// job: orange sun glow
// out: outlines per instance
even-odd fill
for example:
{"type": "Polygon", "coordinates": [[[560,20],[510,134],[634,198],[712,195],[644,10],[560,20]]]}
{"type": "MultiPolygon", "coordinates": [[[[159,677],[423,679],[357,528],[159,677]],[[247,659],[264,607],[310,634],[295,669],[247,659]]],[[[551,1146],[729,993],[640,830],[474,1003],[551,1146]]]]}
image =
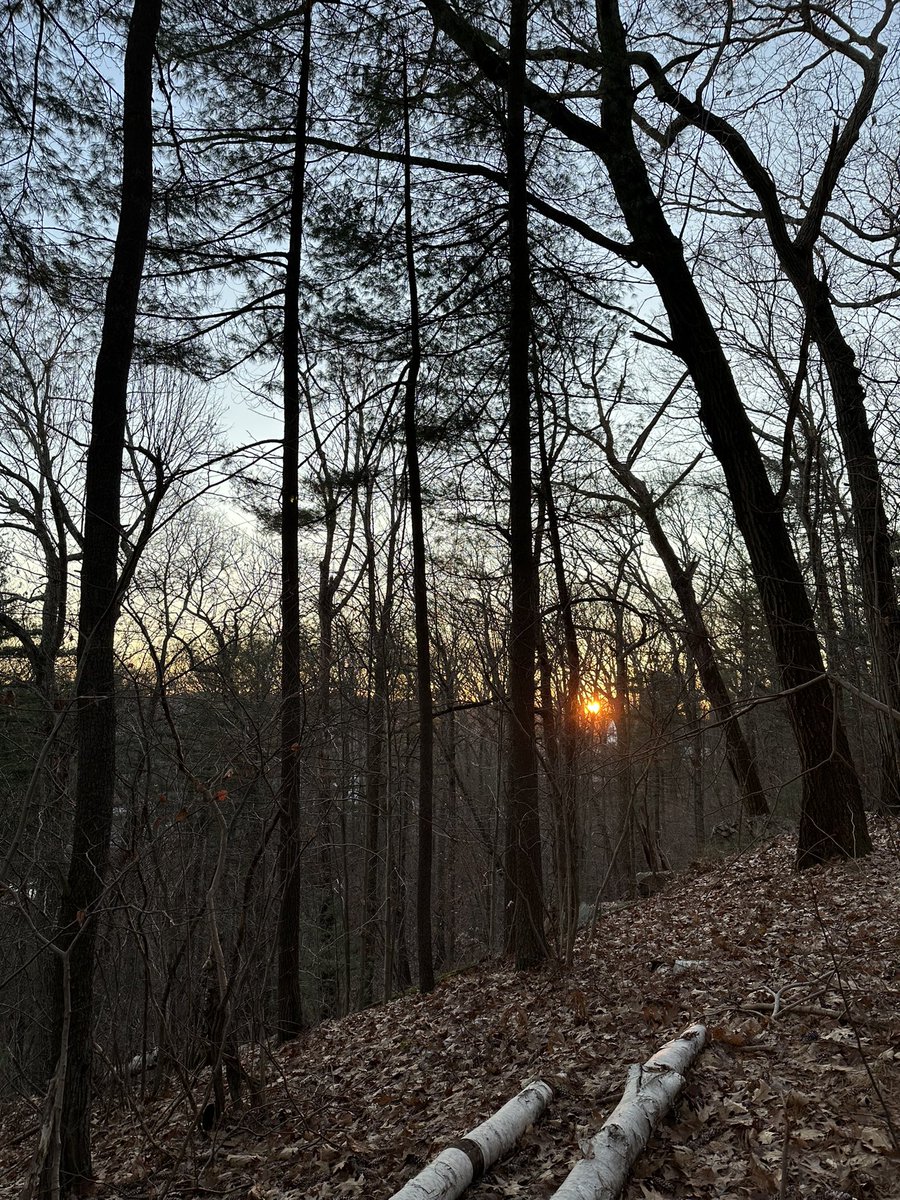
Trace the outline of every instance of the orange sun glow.
{"type": "Polygon", "coordinates": [[[609,705],[605,698],[596,694],[590,694],[582,697],[582,707],[584,715],[589,718],[595,718],[608,715],[609,711],[609,705]]]}

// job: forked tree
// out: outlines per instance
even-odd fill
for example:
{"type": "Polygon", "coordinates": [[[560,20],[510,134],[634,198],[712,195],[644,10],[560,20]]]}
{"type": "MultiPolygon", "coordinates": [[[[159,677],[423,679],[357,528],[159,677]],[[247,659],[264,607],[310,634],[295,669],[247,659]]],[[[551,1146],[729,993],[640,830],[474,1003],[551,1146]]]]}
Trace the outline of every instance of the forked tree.
{"type": "MultiPolygon", "coordinates": [[[[824,668],[813,612],[779,499],[774,491],[728,359],[687,260],[683,242],[671,229],[634,135],[635,101],[628,42],[616,0],[597,0],[597,65],[601,82],[599,124],[589,120],[532,80],[525,80],[524,99],[531,111],[576,145],[590,152],[604,167],[631,242],[619,248],[622,257],[643,267],[656,287],[670,323],[664,346],[685,365],[700,402],[700,419],[723,472],[737,522],[748,549],[782,683],[802,770],[802,801],[797,860],[802,868],[831,857],[865,854],[870,848],[860,784],[824,668]]],[[[424,0],[438,28],[448,35],[484,74],[501,84],[508,66],[489,40],[445,0],[424,0]]]]}

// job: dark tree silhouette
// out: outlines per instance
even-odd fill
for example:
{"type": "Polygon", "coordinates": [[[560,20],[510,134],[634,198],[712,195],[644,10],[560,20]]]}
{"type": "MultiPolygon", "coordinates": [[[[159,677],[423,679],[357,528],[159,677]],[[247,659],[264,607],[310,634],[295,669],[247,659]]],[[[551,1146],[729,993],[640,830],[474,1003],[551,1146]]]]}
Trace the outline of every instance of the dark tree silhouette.
{"type": "MultiPolygon", "coordinates": [[[[137,308],[148,238],[153,179],[152,71],[162,0],[135,0],[129,27],[124,63],[123,145],[121,202],[112,268],[107,285],[102,332],[95,372],[85,482],[84,550],[82,559],[77,682],[77,776],[71,857],[60,904],[56,949],[69,960],[59,964],[55,1001],[57,1069],[66,1071],[60,1127],[61,1147],[58,1186],[65,1195],[71,1188],[83,1188],[92,1176],[90,1127],[93,1047],[93,982],[97,928],[109,853],[116,777],[115,630],[120,603],[118,567],[122,466],[126,427],[129,375],[134,346],[137,308]]],[[[56,1181],[47,1176],[44,1190],[49,1194],[56,1181]]]]}
{"type": "MultiPolygon", "coordinates": [[[[525,82],[525,98],[529,107],[570,139],[596,155],[604,165],[632,241],[621,253],[644,267],[656,285],[670,322],[669,350],[684,362],[700,400],[700,417],[724,474],[737,522],[747,546],[780,673],[802,769],[802,806],[797,859],[802,868],[831,857],[863,854],[871,850],[859,781],[825,672],[813,614],[779,500],[775,495],[723,347],[686,261],[682,243],[672,231],[652,185],[633,131],[634,92],[631,81],[631,62],[618,4],[613,0],[598,0],[597,20],[603,88],[600,126],[581,117],[534,83],[525,82]]],[[[425,0],[432,17],[489,78],[502,85],[507,75],[506,65],[479,32],[442,0],[425,0]]]]}
{"type": "Polygon", "coordinates": [[[533,542],[532,498],[530,357],[531,335],[531,293],[524,93],[528,20],[527,0],[511,0],[507,96],[506,158],[507,162],[510,295],[508,350],[510,486],[509,517],[511,604],[509,659],[510,714],[508,778],[506,877],[509,945],[518,970],[535,965],[546,956],[537,761],[535,738],[535,667],[539,618],[533,542]]]}
{"type": "Polygon", "coordinates": [[[434,839],[433,822],[434,734],[427,569],[416,411],[417,390],[422,360],[421,329],[413,222],[413,207],[410,153],[410,102],[406,53],[404,45],[403,69],[404,203],[404,245],[410,308],[410,352],[404,395],[404,433],[410,526],[413,554],[413,591],[416,655],[416,679],[419,725],[418,815],[418,850],[416,900],[418,983],[423,993],[434,989],[434,972],[432,926],[432,899],[434,839]]]}
{"type": "Polygon", "coordinates": [[[299,457],[301,412],[299,314],[305,185],[311,44],[312,0],[307,0],[304,13],[291,180],[288,254],[285,271],[283,367],[283,443],[281,509],[281,610],[282,622],[280,827],[279,870],[281,893],[278,921],[278,1038],[288,1041],[301,1031],[303,1020],[300,986],[300,906],[302,890],[301,837],[300,752],[303,729],[303,699],[301,691],[301,649],[299,563],[299,457]]]}

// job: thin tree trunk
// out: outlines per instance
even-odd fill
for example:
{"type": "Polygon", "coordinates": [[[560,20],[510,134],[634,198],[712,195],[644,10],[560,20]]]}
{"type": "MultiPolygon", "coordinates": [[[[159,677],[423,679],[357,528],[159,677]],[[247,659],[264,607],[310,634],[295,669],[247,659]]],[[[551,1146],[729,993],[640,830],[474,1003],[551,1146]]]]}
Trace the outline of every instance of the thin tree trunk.
{"type": "Polygon", "coordinates": [[[300,986],[300,908],[302,895],[301,840],[300,751],[303,722],[299,580],[299,487],[300,385],[299,300],[305,189],[307,116],[309,92],[312,0],[305,7],[294,137],[288,253],[285,273],[283,371],[284,427],[281,504],[281,619],[282,623],[280,825],[278,868],[281,893],[277,927],[278,965],[277,995],[278,1013],[277,1037],[281,1042],[296,1037],[304,1026],[300,986]]]}
{"type": "Polygon", "coordinates": [[[696,677],[692,671],[686,681],[689,692],[688,711],[690,719],[694,726],[694,734],[690,743],[691,786],[692,808],[695,848],[698,853],[702,851],[706,842],[705,819],[704,766],[704,730],[697,698],[696,677]]]}
{"type": "MultiPolygon", "coordinates": [[[[807,541],[818,621],[822,627],[827,660],[832,667],[841,661],[839,650],[839,628],[833,604],[823,537],[824,509],[822,497],[828,474],[828,468],[823,456],[821,435],[810,415],[801,408],[798,422],[803,428],[805,443],[803,454],[798,453],[799,494],[797,509],[807,541]]],[[[835,696],[835,702],[842,720],[846,720],[843,692],[839,690],[835,696]]],[[[842,560],[835,586],[841,587],[844,573],[842,560]]]]}
{"type": "MultiPolygon", "coordinates": [[[[446,820],[447,834],[447,859],[445,873],[445,897],[444,901],[445,945],[448,965],[453,965],[455,960],[456,916],[456,848],[459,831],[458,823],[457,732],[455,711],[451,711],[447,719],[447,749],[448,779],[446,820]]],[[[456,696],[455,676],[451,674],[452,696],[456,696]]]]}
{"type": "Polygon", "coordinates": [[[394,921],[395,939],[394,962],[394,977],[398,991],[404,991],[413,983],[406,936],[407,916],[407,853],[408,849],[405,831],[407,823],[403,811],[404,804],[401,796],[401,808],[398,835],[399,843],[396,864],[397,885],[396,890],[396,909],[394,921]]]}
{"type": "Polygon", "coordinates": [[[152,193],[153,124],[152,119],[153,61],[162,0],[134,0],[124,62],[123,165],[120,212],[113,263],[107,287],[101,340],[96,364],[91,415],[91,435],[86,464],[84,538],[81,580],[77,683],[77,774],[72,848],[67,877],[60,904],[56,944],[70,959],[70,1012],[67,1048],[61,1045],[64,1008],[62,970],[55,979],[55,1027],[59,1056],[67,1059],[61,1128],[60,1186],[64,1194],[92,1179],[90,1120],[93,1037],[93,982],[98,912],[109,855],[116,773],[115,630],[119,607],[118,566],[122,464],[127,414],[128,382],[132,357],[139,293],[148,238],[152,193]]]}
{"type": "Polygon", "coordinates": [[[329,746],[331,711],[331,683],[333,656],[333,596],[330,573],[330,549],[336,523],[336,513],[332,510],[326,517],[329,527],[329,548],[320,564],[320,581],[318,610],[319,624],[319,648],[317,702],[318,843],[318,967],[320,991],[320,1012],[323,1017],[334,1015],[337,1003],[337,982],[334,966],[334,952],[336,933],[335,899],[332,878],[332,851],[333,847],[332,812],[333,768],[329,746]]]}
{"type": "Polygon", "coordinates": [[[366,758],[366,817],[363,889],[363,925],[360,950],[360,979],[358,997],[359,1008],[367,1007],[373,1002],[374,966],[378,912],[377,888],[378,884],[378,851],[381,807],[383,802],[384,712],[384,696],[378,694],[377,687],[371,699],[366,758]]]}
{"type": "Polygon", "coordinates": [[[416,649],[416,674],[419,729],[418,812],[418,845],[416,899],[417,952],[419,991],[430,992],[434,987],[432,916],[433,858],[434,848],[433,816],[434,732],[426,555],[416,417],[416,395],[421,363],[420,317],[413,227],[408,78],[408,65],[404,46],[403,98],[404,102],[404,191],[405,255],[410,307],[410,358],[407,371],[404,402],[404,429],[411,537],[413,553],[413,595],[416,649]]]}
{"type": "MultiPolygon", "coordinates": [[[[386,782],[384,874],[384,906],[382,981],[382,997],[386,1001],[393,997],[394,957],[394,918],[395,910],[394,883],[396,871],[395,862],[394,839],[395,819],[393,794],[389,778],[386,782]]],[[[388,737],[387,760],[390,761],[390,737],[388,737]]]]}
{"type": "Polygon", "coordinates": [[[607,425],[605,450],[611,469],[633,499],[655,550],[666,570],[684,617],[684,641],[697,667],[697,671],[716,718],[723,726],[728,765],[737,785],[746,812],[751,819],[765,818],[769,811],[757,765],[745,737],[727,685],[719,667],[707,626],[694,589],[691,569],[682,565],[660,521],[655,503],[646,484],[624,463],[616,457],[611,445],[611,431],[607,425]]]}
{"type": "Polygon", "coordinates": [[[512,603],[509,656],[510,714],[508,778],[506,887],[509,918],[509,944],[517,969],[525,969],[542,961],[548,953],[543,929],[544,909],[537,761],[535,738],[535,663],[538,621],[535,566],[532,539],[531,407],[530,386],[531,296],[524,94],[528,24],[528,0],[511,0],[506,149],[509,202],[510,303],[509,355],[510,563],[512,603]]]}
{"type": "Polygon", "coordinates": [[[374,482],[373,475],[368,481],[364,521],[367,556],[368,615],[370,644],[369,656],[372,685],[367,712],[366,783],[366,823],[363,880],[363,925],[360,948],[359,981],[359,1007],[366,1007],[374,1000],[374,966],[379,906],[378,899],[378,853],[382,807],[384,802],[387,686],[387,632],[393,589],[394,550],[396,542],[396,522],[392,523],[387,550],[387,574],[383,604],[379,606],[377,597],[375,536],[372,521],[372,505],[374,482]]]}
{"type": "Polygon", "coordinates": [[[619,777],[618,796],[619,800],[618,827],[615,832],[616,873],[621,877],[624,887],[624,894],[630,897],[636,894],[635,833],[635,786],[632,756],[632,724],[628,667],[624,631],[624,606],[620,603],[614,603],[615,634],[614,639],[615,683],[616,689],[615,704],[616,743],[619,777]]]}
{"type": "Polygon", "coordinates": [[[564,640],[566,665],[566,683],[557,758],[559,787],[556,803],[558,810],[558,865],[560,885],[560,931],[564,962],[571,964],[577,930],[579,901],[578,886],[578,836],[576,799],[577,777],[575,762],[580,731],[578,723],[581,683],[581,659],[571,593],[566,573],[552,475],[552,463],[547,448],[544,405],[535,369],[541,480],[541,489],[546,509],[546,526],[554,573],[564,640]]]}

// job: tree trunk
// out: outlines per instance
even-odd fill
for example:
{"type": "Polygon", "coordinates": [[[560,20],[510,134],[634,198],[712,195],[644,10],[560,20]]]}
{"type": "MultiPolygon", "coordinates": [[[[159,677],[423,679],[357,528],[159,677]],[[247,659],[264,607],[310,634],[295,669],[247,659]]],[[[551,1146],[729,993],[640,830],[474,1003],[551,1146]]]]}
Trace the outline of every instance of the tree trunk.
{"type": "Polygon", "coordinates": [[[457,1200],[468,1187],[511,1151],[516,1142],[542,1115],[553,1096],[552,1088],[541,1079],[530,1084],[489,1118],[444,1151],[394,1195],[390,1200],[457,1200]]]}
{"type": "Polygon", "coordinates": [[[722,724],[728,764],[737,785],[745,811],[751,819],[765,818],[769,811],[757,765],[745,737],[727,685],[719,667],[707,626],[694,589],[691,571],[682,565],[663,528],[648,488],[620,463],[621,478],[636,501],[639,513],[655,550],[664,566],[680,605],[684,621],[684,641],[697,667],[698,675],[712,707],[716,720],[722,724]]]}
{"type": "Polygon", "coordinates": [[[324,1019],[337,1012],[338,988],[335,959],[337,933],[336,900],[332,878],[333,824],[333,797],[334,775],[331,751],[331,697],[332,687],[335,583],[331,572],[334,541],[337,525],[337,503],[328,488],[325,517],[326,527],[326,544],[319,567],[318,609],[319,639],[317,671],[316,740],[316,764],[318,779],[317,881],[318,965],[320,1014],[324,1019]]]}
{"type": "MultiPolygon", "coordinates": [[[[802,809],[797,860],[803,868],[828,858],[862,854],[871,850],[860,787],[824,669],[812,612],[781,509],[772,490],[753,431],[720,342],[686,262],[682,244],[669,227],[634,138],[632,123],[634,98],[628,49],[617,0],[597,0],[596,10],[603,80],[602,127],[587,121],[533,84],[527,84],[529,104],[565,135],[594,152],[605,165],[632,241],[627,257],[642,264],[653,279],[669,317],[671,351],[685,362],[700,400],[700,417],[724,474],[738,524],[750,556],[786,698],[802,769],[802,809]]],[[[443,0],[423,0],[436,23],[499,85],[504,77],[504,63],[474,28],[443,0]]]]}
{"type": "MultiPolygon", "coordinates": [[[[838,322],[826,275],[816,273],[815,246],[821,235],[822,221],[842,170],[875,103],[886,47],[873,37],[867,40],[868,57],[856,60],[863,76],[860,91],[840,135],[837,131],[803,221],[789,228],[774,180],[736,129],[672,87],[657,69],[651,72],[657,93],[689,121],[715,138],[727,152],[757,197],[777,258],[795,289],[806,316],[808,331],[818,350],[830,382],[851,497],[859,563],[876,685],[885,703],[900,710],[900,604],[895,583],[891,536],[884,505],[879,463],[866,406],[866,397],[855,355],[838,322]]],[[[891,809],[900,805],[900,767],[895,727],[886,715],[881,727],[883,803],[891,809]]]]}
{"type": "Polygon", "coordinates": [[[831,858],[863,854],[871,850],[858,778],[852,763],[846,733],[836,713],[831,688],[826,677],[811,608],[780,505],[773,492],[754,434],[721,344],[686,263],[682,245],[669,228],[634,139],[632,124],[633,97],[626,41],[616,0],[598,0],[598,23],[605,88],[602,106],[605,139],[603,158],[638,255],[655,282],[669,317],[672,351],[686,363],[700,400],[700,417],[724,474],[735,514],[751,560],[783,686],[802,767],[802,805],[797,858],[800,868],[831,858]]]}
{"type": "Polygon", "coordinates": [[[632,755],[632,722],[629,680],[624,631],[624,606],[620,603],[614,603],[615,634],[614,638],[616,754],[619,774],[617,828],[614,833],[613,862],[610,867],[611,878],[621,878],[625,896],[631,897],[636,894],[635,834],[635,785],[632,755]]]}
{"type": "Polygon", "coordinates": [[[55,1037],[67,1064],[61,1124],[60,1188],[64,1194],[73,1187],[83,1188],[92,1177],[90,1124],[91,1102],[93,972],[98,919],[111,838],[116,771],[115,653],[114,638],[120,598],[117,593],[122,463],[127,413],[128,386],[139,294],[148,237],[152,192],[152,78],[154,53],[162,0],[134,0],[124,61],[123,155],[121,202],[113,263],[106,291],[103,326],[94,379],[90,441],[86,463],[84,538],[81,580],[77,683],[77,773],[72,850],[59,910],[58,949],[70,953],[71,1009],[67,1049],[60,1044],[63,1025],[62,969],[55,982],[55,1037]]]}
{"type": "Polygon", "coordinates": [[[404,201],[406,270],[410,305],[410,358],[407,371],[404,402],[404,430],[410,523],[413,554],[413,593],[416,651],[416,674],[419,734],[418,807],[418,846],[416,898],[418,984],[421,992],[430,992],[434,987],[432,924],[432,899],[434,836],[433,827],[433,786],[434,740],[427,574],[421,483],[416,417],[416,395],[421,362],[420,318],[412,214],[408,72],[404,46],[403,96],[404,102],[404,201]]]}
{"type": "MultiPolygon", "coordinates": [[[[831,668],[841,662],[840,649],[840,631],[833,603],[829,567],[825,557],[823,530],[825,509],[822,500],[823,489],[831,484],[830,473],[822,452],[821,435],[810,415],[801,407],[797,422],[803,429],[805,444],[802,455],[798,449],[799,469],[799,491],[797,510],[807,541],[818,623],[822,628],[827,662],[831,668]]],[[[849,595],[842,557],[838,565],[838,575],[833,584],[845,598],[849,595]]],[[[835,703],[842,720],[846,721],[843,694],[840,690],[835,695],[835,703]]]]}
{"type": "MultiPolygon", "coordinates": [[[[456,848],[459,831],[458,817],[457,734],[455,711],[450,711],[447,720],[447,745],[446,749],[448,773],[446,821],[446,854],[445,877],[446,885],[444,905],[445,945],[448,966],[455,964],[456,914],[456,848]]],[[[451,674],[453,698],[457,694],[455,676],[451,674]]]]}
{"type": "Polygon", "coordinates": [[[364,530],[367,552],[367,601],[370,645],[369,660],[372,684],[367,711],[366,734],[366,817],[363,880],[363,925],[360,945],[358,1007],[365,1007],[373,1002],[375,949],[378,941],[378,880],[380,828],[385,789],[385,755],[387,691],[387,632],[392,601],[397,522],[391,526],[387,550],[387,574],[383,604],[378,604],[376,576],[376,547],[372,518],[373,474],[368,481],[364,520],[364,530]]]}
{"type": "Polygon", "coordinates": [[[566,682],[557,758],[558,795],[554,799],[558,810],[557,831],[557,850],[560,908],[560,937],[564,961],[571,966],[578,920],[579,897],[578,884],[578,838],[576,792],[577,786],[576,755],[579,736],[578,715],[581,687],[581,659],[570,588],[566,573],[552,475],[552,463],[547,445],[544,406],[535,369],[541,478],[541,488],[546,511],[546,524],[562,624],[566,666],[566,682]]]}
{"type": "Polygon", "coordinates": [[[630,1170],[660,1120],[668,1111],[684,1085],[686,1073],[706,1043],[706,1028],[701,1025],[693,1025],[654,1054],[644,1065],[631,1067],[622,1100],[589,1145],[584,1157],[572,1170],[550,1200],[613,1200],[624,1190],[630,1170]]]}
{"type": "MultiPolygon", "coordinates": [[[[866,409],[866,397],[854,353],[837,322],[826,282],[814,276],[810,257],[806,282],[795,281],[810,324],[810,331],[826,369],[834,398],[837,428],[842,447],[852,503],[857,549],[876,689],[883,702],[900,712],[900,607],[895,581],[891,534],[884,505],[880,469],[873,436],[866,409]]],[[[888,714],[878,713],[882,765],[880,797],[882,805],[889,810],[900,810],[900,761],[896,724],[888,714]]]]}
{"type": "Polygon", "coordinates": [[[281,618],[282,661],[281,684],[281,770],[279,796],[280,828],[278,867],[281,892],[277,926],[278,966],[278,1040],[283,1041],[296,1037],[302,1029],[303,1019],[300,985],[300,907],[302,895],[301,845],[300,748],[303,723],[303,705],[300,685],[301,663],[298,496],[299,492],[300,384],[299,299],[305,189],[307,119],[309,90],[312,0],[305,7],[294,138],[288,251],[285,276],[283,370],[284,427],[281,505],[281,618]]]}
{"type": "Polygon", "coordinates": [[[703,850],[706,842],[705,818],[704,769],[704,730],[699,706],[696,701],[696,681],[692,671],[687,683],[689,690],[689,716],[695,728],[690,744],[690,766],[692,810],[695,846],[697,855],[703,850]]]}
{"type": "Polygon", "coordinates": [[[544,910],[537,760],[535,740],[535,663],[538,619],[535,564],[533,559],[530,372],[531,290],[527,208],[527,173],[525,143],[524,94],[528,12],[527,0],[511,0],[506,149],[509,202],[510,308],[509,348],[510,562],[512,603],[509,655],[510,714],[507,811],[506,898],[509,922],[508,943],[518,969],[525,969],[542,961],[548,953],[543,929],[544,910]]]}

